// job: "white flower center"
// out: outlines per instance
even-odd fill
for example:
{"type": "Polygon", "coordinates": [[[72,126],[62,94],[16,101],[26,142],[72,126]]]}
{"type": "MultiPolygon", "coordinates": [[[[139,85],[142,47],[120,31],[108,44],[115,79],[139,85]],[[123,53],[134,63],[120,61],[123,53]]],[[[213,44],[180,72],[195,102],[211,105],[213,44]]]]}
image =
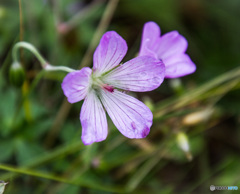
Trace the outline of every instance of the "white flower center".
{"type": "Polygon", "coordinates": [[[107,91],[112,93],[113,91],[114,93],[114,87],[104,83],[103,82],[101,79],[101,76],[97,77],[94,76],[94,73],[91,77],[92,87],[94,90],[98,90],[103,89],[107,91]]]}

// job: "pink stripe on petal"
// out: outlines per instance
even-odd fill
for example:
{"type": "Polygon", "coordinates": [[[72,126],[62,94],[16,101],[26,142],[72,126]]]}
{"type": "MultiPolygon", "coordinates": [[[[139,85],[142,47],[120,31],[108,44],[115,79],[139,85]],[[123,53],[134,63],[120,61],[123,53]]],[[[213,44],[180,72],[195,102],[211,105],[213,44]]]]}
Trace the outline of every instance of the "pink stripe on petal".
{"type": "Polygon", "coordinates": [[[74,103],[80,101],[86,97],[90,84],[90,78],[92,71],[90,68],[86,67],[80,70],[68,73],[64,79],[61,85],[64,93],[70,103],[74,103]]]}
{"type": "Polygon", "coordinates": [[[110,70],[119,64],[122,60],[126,54],[128,48],[127,47],[126,41],[119,35],[115,32],[114,31],[110,31],[105,33],[101,39],[99,44],[94,54],[93,63],[93,69],[96,73],[97,74],[95,75],[104,73],[110,70]]]}
{"type": "Polygon", "coordinates": [[[99,142],[105,140],[107,136],[108,132],[108,128],[106,116],[104,109],[94,90],[91,90],[88,94],[84,101],[81,111],[80,116],[81,123],[82,125],[82,137],[81,137],[84,144],[87,145],[91,144],[95,142],[99,142]]]}
{"type": "Polygon", "coordinates": [[[150,130],[152,123],[153,116],[151,112],[147,106],[141,102],[134,98],[130,96],[116,90],[112,93],[108,92],[102,90],[101,92],[100,90],[100,98],[108,114],[119,131],[125,136],[129,138],[143,138],[147,136],[150,130]]]}
{"type": "Polygon", "coordinates": [[[115,69],[104,76],[103,79],[104,83],[106,83],[115,87],[118,88],[131,91],[141,92],[150,91],[155,89],[159,87],[163,80],[165,75],[165,65],[160,61],[148,56],[141,56],[133,59],[121,65],[115,69]]]}

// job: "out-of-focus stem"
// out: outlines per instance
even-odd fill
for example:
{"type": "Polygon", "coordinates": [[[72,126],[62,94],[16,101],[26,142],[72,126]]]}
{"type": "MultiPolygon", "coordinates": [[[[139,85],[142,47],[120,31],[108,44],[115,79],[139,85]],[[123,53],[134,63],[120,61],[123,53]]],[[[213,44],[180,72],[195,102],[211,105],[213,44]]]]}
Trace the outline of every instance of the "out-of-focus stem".
{"type": "Polygon", "coordinates": [[[166,101],[162,101],[162,102],[156,105],[156,107],[157,107],[153,113],[154,117],[154,119],[158,119],[159,118],[165,114],[180,108],[199,99],[203,95],[207,92],[216,87],[223,84],[228,81],[235,79],[237,80],[239,78],[240,74],[240,69],[239,67],[237,68],[232,70],[209,81],[201,86],[197,88],[187,92],[186,90],[186,94],[185,94],[178,98],[170,99],[166,101]]]}
{"type": "Polygon", "coordinates": [[[80,64],[79,68],[86,67],[86,66],[90,66],[90,64],[92,60],[92,56],[93,52],[101,37],[106,30],[109,25],[112,18],[115,10],[119,1],[120,0],[109,0],[109,2],[105,11],[99,24],[87,50],[80,64]]]}
{"type": "MultiPolygon", "coordinates": [[[[55,21],[56,27],[58,31],[60,34],[64,34],[68,32],[74,28],[80,25],[80,23],[97,11],[103,4],[106,0],[96,0],[92,2],[87,6],[82,9],[77,13],[70,19],[68,21],[62,22],[59,13],[56,13],[59,11],[56,11],[55,16],[55,21]]],[[[54,1],[54,10],[60,10],[56,8],[58,8],[58,4],[54,1]]]]}
{"type": "MultiPolygon", "coordinates": [[[[30,122],[33,120],[31,112],[31,104],[30,100],[27,100],[26,98],[22,101],[23,103],[23,104],[25,115],[27,121],[30,122]]],[[[22,88],[22,93],[23,97],[27,95],[27,92],[28,94],[30,90],[29,83],[30,82],[25,81],[22,88]]],[[[11,123],[14,123],[14,119],[13,122],[11,123]]]]}
{"type": "Polygon", "coordinates": [[[28,50],[38,59],[40,63],[42,68],[47,71],[61,71],[70,72],[75,71],[75,70],[68,67],[62,66],[53,66],[51,65],[46,61],[35,47],[29,43],[25,42],[19,42],[15,44],[12,51],[12,56],[14,61],[17,62],[19,61],[18,56],[18,51],[20,48],[24,48],[28,50]]]}
{"type": "MultiPolygon", "coordinates": [[[[24,32],[23,23],[22,8],[22,4],[21,0],[18,0],[19,6],[19,18],[20,30],[19,37],[20,41],[23,41],[24,32]]],[[[22,50],[20,51],[21,57],[21,62],[23,59],[23,54],[22,50]]]]}
{"type": "Polygon", "coordinates": [[[65,66],[53,66],[49,64],[48,63],[45,67],[45,70],[50,71],[60,71],[71,72],[75,71],[75,70],[65,66]]]}
{"type": "Polygon", "coordinates": [[[82,21],[92,13],[94,13],[96,10],[97,9],[102,5],[105,0],[96,0],[94,1],[89,5],[88,6],[81,10],[68,21],[64,23],[68,26],[68,29],[71,29],[78,25],[82,21]]]}
{"type": "Polygon", "coordinates": [[[21,0],[18,0],[19,4],[19,14],[20,28],[20,41],[24,40],[23,39],[23,24],[22,9],[21,0]]]}
{"type": "Polygon", "coordinates": [[[45,179],[52,180],[60,182],[67,184],[75,185],[89,188],[114,193],[124,193],[125,191],[123,186],[122,185],[114,186],[103,185],[98,183],[93,184],[86,182],[82,181],[65,179],[59,176],[53,175],[54,174],[42,173],[44,172],[29,169],[19,168],[8,165],[2,164],[0,164],[0,169],[8,171],[25,175],[33,176],[38,177],[45,179]]]}
{"type": "Polygon", "coordinates": [[[12,56],[14,60],[15,61],[19,61],[18,58],[18,51],[20,48],[24,48],[28,50],[33,54],[35,55],[35,56],[39,61],[43,69],[44,69],[46,64],[47,64],[49,63],[45,60],[34,46],[26,42],[19,42],[15,44],[12,51],[12,56]]]}
{"type": "Polygon", "coordinates": [[[98,183],[89,184],[86,182],[82,180],[75,180],[71,178],[66,179],[66,178],[53,175],[40,172],[41,171],[35,171],[33,168],[37,166],[40,166],[53,160],[55,160],[59,158],[64,156],[65,157],[83,149],[83,145],[81,141],[78,141],[71,144],[65,145],[58,148],[54,150],[50,153],[46,153],[45,155],[37,156],[39,157],[33,159],[29,164],[23,166],[17,167],[18,168],[0,163],[0,169],[8,171],[9,172],[1,175],[2,180],[12,180],[20,175],[24,174],[29,176],[33,176],[40,177],[46,179],[53,180],[64,183],[70,184],[87,187],[88,188],[94,188],[100,190],[111,192],[115,193],[124,192],[124,187],[122,186],[110,187],[112,186],[98,184],[98,183]]]}

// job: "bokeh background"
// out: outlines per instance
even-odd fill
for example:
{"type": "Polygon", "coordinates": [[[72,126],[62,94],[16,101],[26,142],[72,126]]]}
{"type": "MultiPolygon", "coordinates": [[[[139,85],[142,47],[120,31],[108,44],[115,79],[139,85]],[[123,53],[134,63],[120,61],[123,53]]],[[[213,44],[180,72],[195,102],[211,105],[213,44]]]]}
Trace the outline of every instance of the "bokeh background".
{"type": "Polygon", "coordinates": [[[98,0],[92,1],[82,0],[0,0],[0,166],[0,180],[7,182],[5,194],[32,194],[49,193],[53,194],[102,193],[147,193],[208,193],[210,185],[223,186],[240,186],[240,66],[240,0],[210,0],[98,0]],[[154,116],[154,123],[147,138],[139,140],[128,139],[121,135],[108,118],[109,132],[107,140],[85,147],[81,141],[81,127],[79,116],[82,102],[71,105],[67,102],[61,89],[61,82],[66,73],[60,72],[50,73],[42,72],[39,63],[31,53],[22,49],[20,57],[26,73],[26,78],[21,88],[16,88],[10,83],[8,72],[12,62],[11,52],[14,44],[21,40],[31,42],[52,65],[68,66],[75,69],[85,66],[91,66],[93,53],[103,33],[108,30],[115,30],[127,41],[129,49],[124,61],[134,58],[139,50],[142,28],[146,21],[154,21],[160,25],[162,34],[177,29],[188,41],[188,53],[197,66],[197,71],[193,74],[176,80],[166,79],[158,89],[152,92],[131,94],[150,106],[154,116]],[[179,133],[188,136],[189,152],[184,152],[178,144],[179,133]],[[21,3],[22,13],[18,10],[21,3]]]}

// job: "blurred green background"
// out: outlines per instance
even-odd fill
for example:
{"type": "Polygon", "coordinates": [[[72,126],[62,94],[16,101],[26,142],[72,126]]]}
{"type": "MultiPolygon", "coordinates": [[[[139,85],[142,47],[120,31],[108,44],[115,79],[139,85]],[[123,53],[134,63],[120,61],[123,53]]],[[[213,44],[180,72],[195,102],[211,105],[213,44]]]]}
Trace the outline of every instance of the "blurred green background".
{"type": "Polygon", "coordinates": [[[53,194],[100,193],[147,193],[208,193],[210,185],[225,186],[240,186],[240,89],[240,23],[239,0],[113,0],[109,1],[53,0],[21,0],[22,12],[22,25],[20,28],[19,0],[1,0],[0,5],[0,158],[0,180],[9,182],[4,193],[9,194],[32,194],[49,193],[53,194]],[[134,58],[139,50],[142,28],[146,21],[155,21],[161,28],[162,34],[177,29],[188,41],[188,53],[197,66],[197,71],[193,74],[177,80],[166,79],[158,89],[153,92],[132,94],[147,104],[153,111],[155,121],[147,138],[139,140],[128,139],[121,135],[108,118],[109,132],[107,140],[85,147],[81,141],[81,126],[79,117],[82,101],[71,106],[65,101],[61,86],[61,82],[66,73],[44,73],[35,57],[26,50],[21,50],[21,61],[26,72],[26,79],[21,89],[10,85],[8,72],[12,62],[11,49],[17,41],[22,40],[32,43],[51,64],[71,67],[76,69],[83,66],[91,66],[92,55],[102,34],[108,30],[115,30],[127,41],[129,49],[124,61],[134,58]],[[178,146],[177,138],[181,132],[188,136],[190,151],[186,153],[178,146]]]}

